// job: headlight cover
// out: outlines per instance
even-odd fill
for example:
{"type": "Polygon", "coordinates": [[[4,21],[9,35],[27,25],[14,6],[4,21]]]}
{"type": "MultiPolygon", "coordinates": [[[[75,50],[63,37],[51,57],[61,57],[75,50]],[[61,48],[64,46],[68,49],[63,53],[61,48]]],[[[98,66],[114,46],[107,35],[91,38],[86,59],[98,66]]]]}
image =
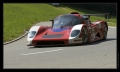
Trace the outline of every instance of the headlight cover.
{"type": "Polygon", "coordinates": [[[36,33],[36,31],[31,31],[27,34],[29,34],[29,38],[33,38],[36,33]]]}
{"type": "Polygon", "coordinates": [[[73,30],[71,34],[71,37],[73,37],[77,36],[80,32],[80,30],[73,30]]]}

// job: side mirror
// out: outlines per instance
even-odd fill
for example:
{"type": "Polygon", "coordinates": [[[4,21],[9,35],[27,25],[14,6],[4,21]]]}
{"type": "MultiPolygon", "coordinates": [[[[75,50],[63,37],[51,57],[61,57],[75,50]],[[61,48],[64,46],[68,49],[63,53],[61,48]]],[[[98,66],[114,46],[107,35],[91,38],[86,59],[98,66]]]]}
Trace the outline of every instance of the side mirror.
{"type": "Polygon", "coordinates": [[[53,19],[50,19],[50,21],[53,21],[53,19]]]}
{"type": "Polygon", "coordinates": [[[52,19],[49,20],[52,21],[52,28],[53,26],[54,22],[53,24],[54,20],[52,19]]]}

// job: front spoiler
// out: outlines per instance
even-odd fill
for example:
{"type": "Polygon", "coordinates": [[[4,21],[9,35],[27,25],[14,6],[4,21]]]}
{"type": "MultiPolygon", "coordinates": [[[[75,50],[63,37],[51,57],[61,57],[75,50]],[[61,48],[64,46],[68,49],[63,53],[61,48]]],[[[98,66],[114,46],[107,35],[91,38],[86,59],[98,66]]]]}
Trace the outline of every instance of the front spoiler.
{"type": "MultiPolygon", "coordinates": [[[[83,43],[72,43],[70,44],[60,44],[48,45],[36,45],[33,47],[54,47],[67,46],[72,46],[77,45],[81,45],[83,43]]],[[[32,46],[34,45],[30,45],[28,46],[32,46]]]]}

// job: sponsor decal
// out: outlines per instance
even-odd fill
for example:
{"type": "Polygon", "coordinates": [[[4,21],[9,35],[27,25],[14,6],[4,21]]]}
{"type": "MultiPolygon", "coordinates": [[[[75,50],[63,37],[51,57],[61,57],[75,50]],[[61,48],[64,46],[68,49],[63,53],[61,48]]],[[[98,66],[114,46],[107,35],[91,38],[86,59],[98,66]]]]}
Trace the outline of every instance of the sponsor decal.
{"type": "Polygon", "coordinates": [[[55,32],[60,32],[68,29],[70,28],[64,28],[60,29],[61,28],[57,29],[50,29],[55,32]]]}

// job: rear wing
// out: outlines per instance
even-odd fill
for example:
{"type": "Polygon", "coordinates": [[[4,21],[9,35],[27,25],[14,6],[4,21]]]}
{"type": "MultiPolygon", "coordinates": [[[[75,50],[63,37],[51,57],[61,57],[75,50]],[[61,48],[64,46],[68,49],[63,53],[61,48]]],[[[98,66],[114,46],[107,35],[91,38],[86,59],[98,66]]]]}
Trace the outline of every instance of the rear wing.
{"type": "Polygon", "coordinates": [[[105,13],[101,14],[83,14],[83,16],[88,16],[90,19],[90,16],[104,16],[106,20],[107,19],[110,19],[111,17],[109,13],[105,13]]]}

